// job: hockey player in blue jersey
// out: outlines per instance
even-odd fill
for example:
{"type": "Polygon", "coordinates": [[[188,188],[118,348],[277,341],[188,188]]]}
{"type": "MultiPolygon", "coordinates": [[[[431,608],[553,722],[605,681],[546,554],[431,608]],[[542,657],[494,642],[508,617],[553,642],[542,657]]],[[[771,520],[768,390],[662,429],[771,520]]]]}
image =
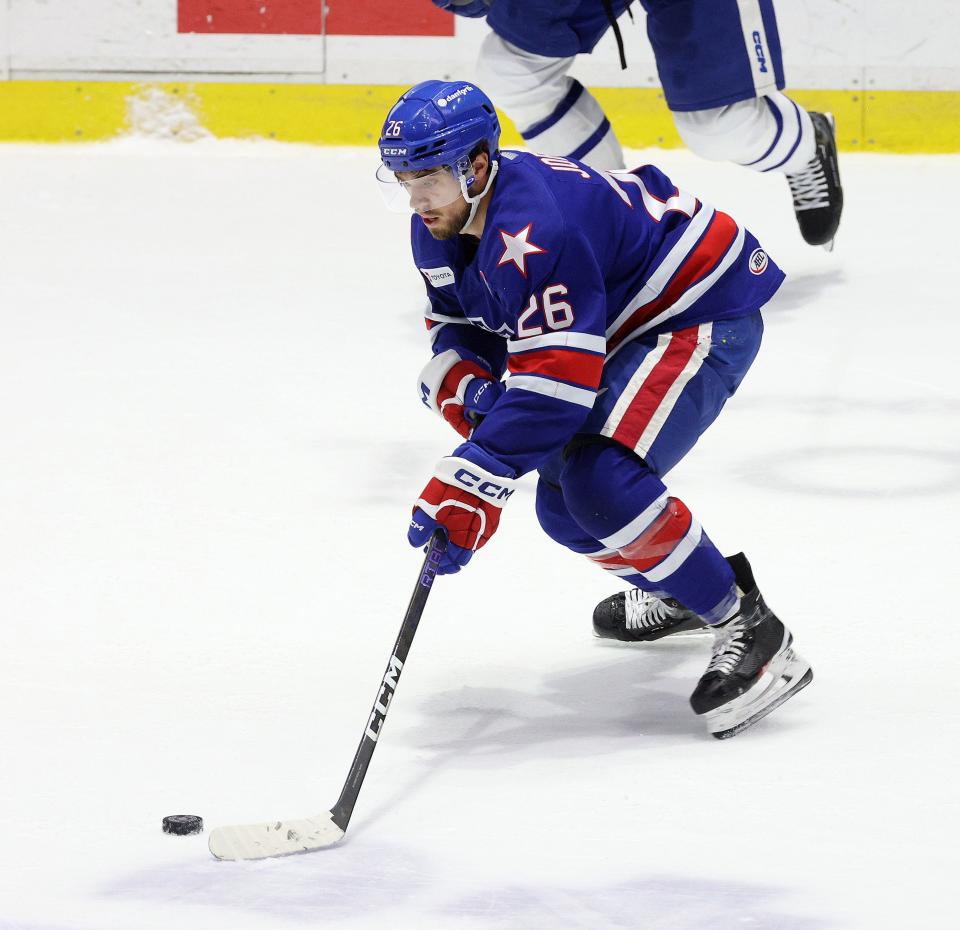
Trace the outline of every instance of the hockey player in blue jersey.
{"type": "MultiPolygon", "coordinates": [[[[780,40],[772,0],[640,0],[664,95],[678,131],[686,146],[706,159],[732,161],[757,171],[783,173],[788,179],[799,228],[806,242],[831,248],[843,206],[832,115],[806,111],[782,92],[785,86],[780,40]]],[[[577,54],[591,52],[603,34],[612,27],[619,44],[622,67],[627,67],[617,17],[632,6],[632,0],[432,0],[437,5],[462,16],[486,18],[491,30],[480,48],[477,79],[516,124],[528,145],[538,152],[567,156],[602,169],[623,168],[623,152],[608,119],[592,93],[567,74],[577,54]]]]}
{"type": "Polygon", "coordinates": [[[548,536],[645,592],[627,611],[594,618],[599,633],[628,639],[646,627],[667,630],[662,617],[712,626],[715,636],[712,658],[690,701],[717,737],[733,736],[811,681],[811,667],[793,650],[791,634],[765,604],[743,554],[723,558],[684,502],[669,492],[662,479],[693,446],[738,386],[758,351],[763,326],[759,310],[779,287],[784,275],[752,235],[726,214],[679,190],[656,168],[647,164],[630,172],[602,172],[566,158],[499,150],[499,125],[493,104],[471,83],[427,81],[407,91],[390,111],[381,133],[378,178],[389,202],[412,209],[412,251],[430,300],[425,316],[433,353],[417,380],[422,400],[465,440],[439,463],[415,505],[408,540],[421,547],[438,526],[449,536],[440,573],[459,572],[493,535],[520,476],[538,471],[536,515],[548,536]]]}

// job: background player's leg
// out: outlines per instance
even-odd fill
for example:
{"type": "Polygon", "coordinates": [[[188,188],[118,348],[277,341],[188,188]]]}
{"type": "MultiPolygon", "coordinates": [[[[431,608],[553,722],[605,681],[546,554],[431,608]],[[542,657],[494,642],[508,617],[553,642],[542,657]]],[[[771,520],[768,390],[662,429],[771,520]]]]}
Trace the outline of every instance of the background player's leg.
{"type": "Polygon", "coordinates": [[[799,225],[805,241],[813,245],[826,245],[832,241],[838,227],[843,205],[833,121],[831,115],[807,111],[777,90],[760,97],[708,110],[673,112],[674,121],[683,141],[694,153],[711,160],[727,160],[760,172],[779,172],[787,176],[799,225]]]}
{"type": "Polygon", "coordinates": [[[542,56],[524,51],[491,32],[482,43],[478,65],[478,81],[494,101],[513,120],[527,143],[534,151],[573,158],[600,169],[618,169],[624,166],[622,149],[603,110],[589,91],[567,74],[574,59],[542,56]]]}
{"type": "Polygon", "coordinates": [[[804,110],[781,92],[785,85],[780,42],[772,0],[716,0],[708,5],[689,0],[645,2],[648,11],[647,28],[667,102],[684,143],[695,153],[710,159],[729,160],[758,171],[784,173],[788,178],[801,233],[809,244],[829,245],[839,224],[842,202],[832,116],[804,110]]]}
{"type": "Polygon", "coordinates": [[[673,113],[674,122],[685,144],[699,156],[712,160],[728,160],[760,172],[776,171],[788,174],[802,170],[815,154],[814,128],[809,113],[778,91],[773,91],[763,96],[736,102],[717,108],[673,113]]]}

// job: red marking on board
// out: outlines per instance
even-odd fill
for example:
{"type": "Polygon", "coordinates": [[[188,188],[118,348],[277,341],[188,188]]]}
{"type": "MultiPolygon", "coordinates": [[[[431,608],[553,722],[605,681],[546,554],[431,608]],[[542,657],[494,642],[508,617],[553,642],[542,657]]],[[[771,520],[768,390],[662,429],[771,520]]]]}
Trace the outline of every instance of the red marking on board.
{"type": "MultiPolygon", "coordinates": [[[[286,34],[319,35],[323,32],[323,0],[178,0],[178,33],[236,34],[286,34]]],[[[401,3],[386,3],[381,0],[327,0],[326,33],[334,35],[388,35],[453,36],[454,20],[452,14],[439,9],[428,0],[405,0],[401,3]]]]}

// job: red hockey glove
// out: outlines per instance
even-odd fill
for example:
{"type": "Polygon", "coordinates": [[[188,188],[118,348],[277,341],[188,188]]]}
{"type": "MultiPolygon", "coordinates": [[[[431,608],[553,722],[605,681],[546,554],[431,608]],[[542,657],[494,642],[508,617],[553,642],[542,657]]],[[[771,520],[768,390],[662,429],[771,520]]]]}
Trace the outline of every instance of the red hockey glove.
{"type": "Polygon", "coordinates": [[[417,548],[424,545],[438,525],[447,532],[448,546],[438,567],[439,574],[454,573],[469,562],[472,554],[490,539],[498,527],[501,509],[514,491],[517,482],[507,467],[472,443],[465,443],[438,463],[433,477],[416,502],[408,534],[408,541],[417,548]]]}
{"type": "Polygon", "coordinates": [[[504,388],[481,359],[463,350],[449,349],[431,358],[421,373],[418,381],[422,402],[441,416],[464,438],[468,438],[481,417],[487,413],[494,402],[503,392],[504,388]]]}

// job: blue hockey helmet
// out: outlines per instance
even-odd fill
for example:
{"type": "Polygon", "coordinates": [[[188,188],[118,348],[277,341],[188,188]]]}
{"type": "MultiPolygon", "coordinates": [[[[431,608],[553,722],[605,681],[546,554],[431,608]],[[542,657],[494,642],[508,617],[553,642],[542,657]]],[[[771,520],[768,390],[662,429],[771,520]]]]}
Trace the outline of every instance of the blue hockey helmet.
{"type": "MultiPolygon", "coordinates": [[[[495,173],[500,133],[500,124],[493,104],[482,90],[469,82],[431,80],[420,83],[404,93],[388,114],[381,132],[379,143],[382,165],[377,174],[383,188],[398,187],[395,172],[419,172],[446,168],[457,185],[447,203],[462,194],[469,203],[482,197],[489,185],[481,193],[470,189],[475,181],[470,155],[485,142],[493,165],[490,181],[495,173]]],[[[438,196],[434,195],[431,206],[443,206],[438,196]]],[[[397,199],[384,190],[389,206],[397,199]]],[[[409,181],[401,183],[409,194],[409,181]]],[[[405,203],[403,207],[408,210],[411,204],[405,203]]]]}
{"type": "Polygon", "coordinates": [[[461,81],[430,80],[420,83],[404,93],[387,115],[379,141],[382,163],[391,171],[417,171],[438,166],[455,165],[470,154],[480,144],[486,140],[492,158],[498,150],[500,131],[499,121],[493,105],[485,93],[473,84],[461,81]]]}

